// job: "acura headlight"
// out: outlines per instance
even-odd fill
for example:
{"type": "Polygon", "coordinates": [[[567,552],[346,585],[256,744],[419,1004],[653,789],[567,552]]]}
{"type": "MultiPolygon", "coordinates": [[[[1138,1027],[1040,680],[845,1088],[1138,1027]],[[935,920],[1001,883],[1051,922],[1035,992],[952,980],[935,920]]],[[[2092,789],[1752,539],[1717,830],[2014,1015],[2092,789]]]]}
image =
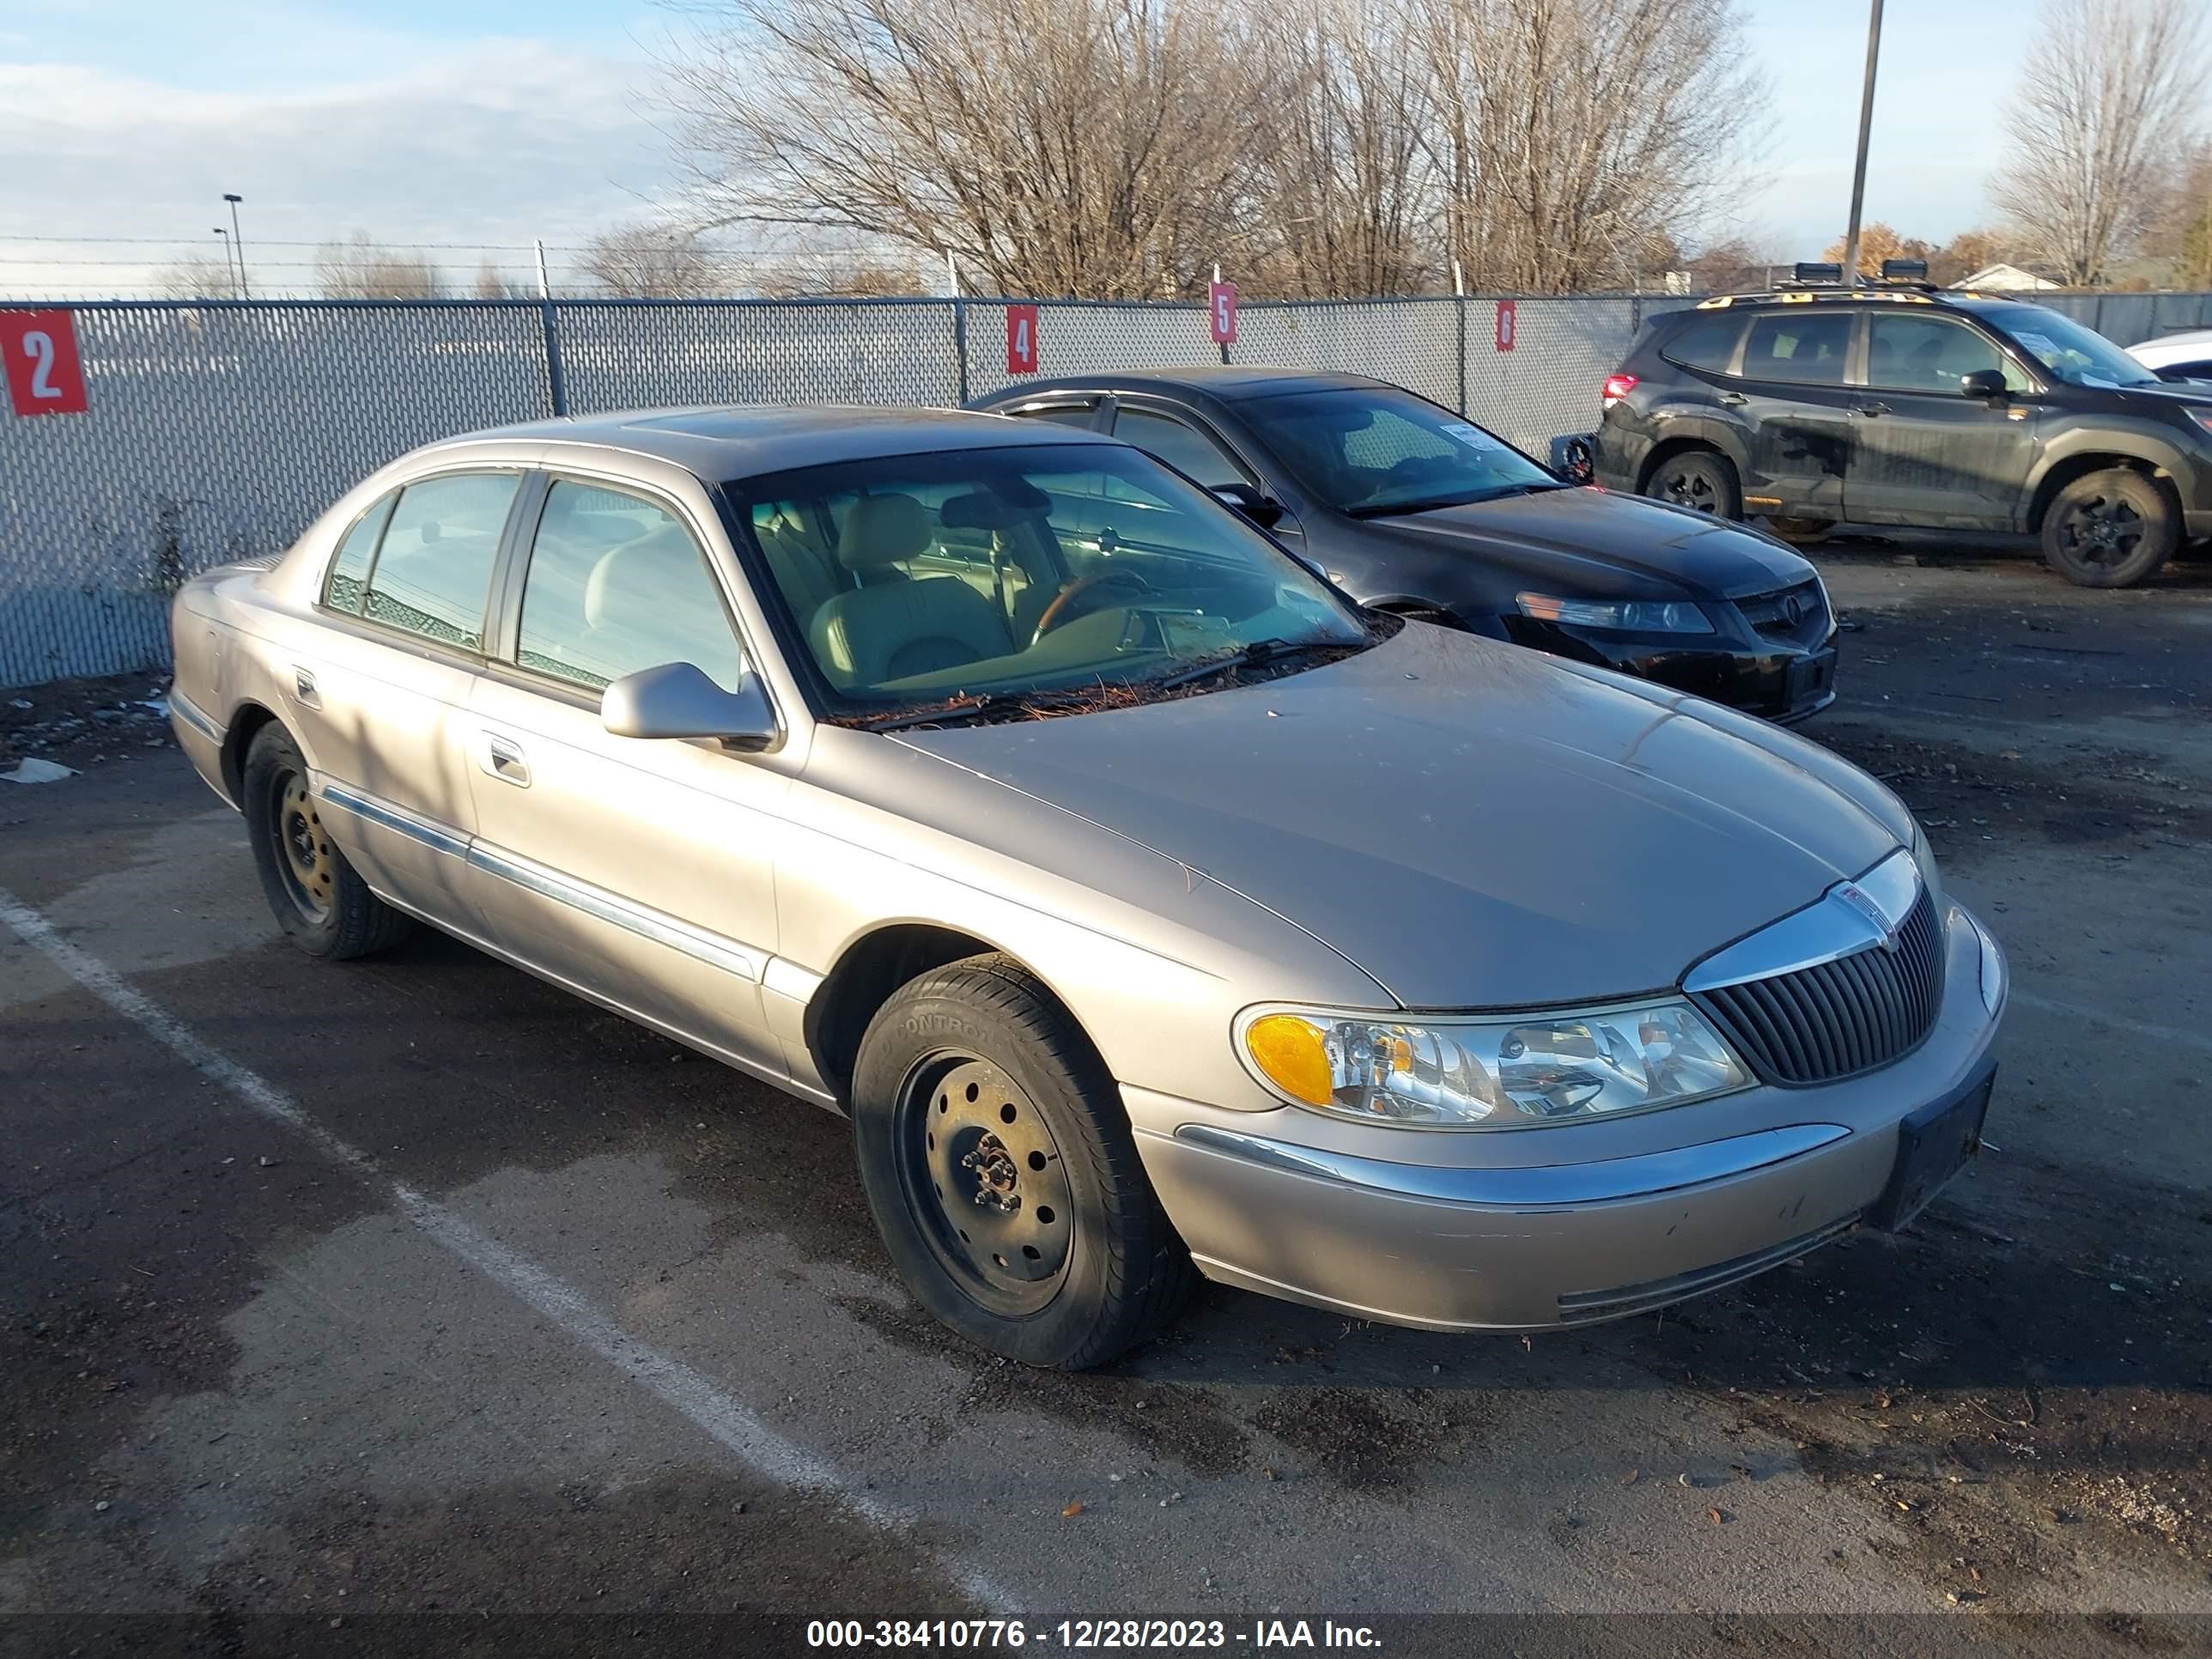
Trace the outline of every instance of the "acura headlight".
{"type": "Polygon", "coordinates": [[[1359,1121],[1404,1127],[1480,1130],[1534,1127],[1681,1104],[1747,1087],[1753,1079],[1716,1030],[1690,1005],[1661,1001],[1599,1011],[1474,1018],[1380,1016],[1288,1008],[1249,1010],[1239,1021],[1237,1047],[1254,1074],[1287,1101],[1359,1121]]]}
{"type": "Polygon", "coordinates": [[[1578,600],[1523,592],[1516,596],[1522,613],[1538,619],[1590,628],[1620,631],[1709,634],[1714,631],[1711,622],[1697,605],[1687,602],[1606,601],[1578,600]]]}

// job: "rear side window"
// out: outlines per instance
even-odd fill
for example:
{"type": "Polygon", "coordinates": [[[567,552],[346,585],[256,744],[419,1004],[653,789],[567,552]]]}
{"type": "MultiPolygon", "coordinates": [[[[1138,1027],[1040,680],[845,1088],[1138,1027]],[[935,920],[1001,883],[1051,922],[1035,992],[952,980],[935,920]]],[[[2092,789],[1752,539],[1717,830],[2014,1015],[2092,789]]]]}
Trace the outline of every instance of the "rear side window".
{"type": "Polygon", "coordinates": [[[519,665],[596,690],[631,672],[676,662],[689,662],[729,690],[742,681],[742,659],[718,588],[696,540],[681,520],[650,500],[599,486],[558,479],[550,488],[533,544],[523,594],[518,655],[519,665]]]}
{"type": "Polygon", "coordinates": [[[1730,372],[1736,346],[1746,324],[1743,314],[1723,312],[1698,315],[1680,329],[1661,346],[1661,356],[1678,365],[1718,373],[1730,372]]]}
{"type": "Polygon", "coordinates": [[[365,615],[370,619],[462,650],[482,651],[489,582],[506,520],[520,483],[519,474],[457,474],[429,479],[403,489],[389,518],[368,580],[365,615]]]}
{"type": "Polygon", "coordinates": [[[360,614],[367,588],[367,580],[381,536],[398,498],[398,491],[385,495],[357,519],[343,538],[329,571],[325,601],[329,607],[355,615],[360,614]]]}
{"type": "Polygon", "coordinates": [[[1814,385],[1842,385],[1854,316],[1848,313],[1807,307],[1801,310],[1770,313],[1754,319],[1745,347],[1741,373],[1745,377],[1814,385]]]}

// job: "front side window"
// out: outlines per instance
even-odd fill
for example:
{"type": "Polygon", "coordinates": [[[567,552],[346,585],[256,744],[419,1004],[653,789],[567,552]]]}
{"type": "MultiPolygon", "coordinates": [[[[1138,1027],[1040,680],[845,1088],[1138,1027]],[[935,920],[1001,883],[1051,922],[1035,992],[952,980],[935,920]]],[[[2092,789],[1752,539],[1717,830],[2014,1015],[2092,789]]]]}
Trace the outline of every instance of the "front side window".
{"type": "Polygon", "coordinates": [[[1337,510],[1360,518],[1387,517],[1565,486],[1500,439],[1448,410],[1397,387],[1352,386],[1266,398],[1253,404],[1252,422],[1284,465],[1311,494],[1337,510]]]}
{"type": "Polygon", "coordinates": [[[1994,369],[2004,374],[2008,389],[2018,392],[2029,389],[2024,373],[2003,356],[1986,337],[1960,323],[1933,316],[1884,313],[1870,316],[1866,383],[1874,387],[1961,395],[1960,380],[1966,374],[1994,369]]]}
{"type": "Polygon", "coordinates": [[[2039,306],[2010,305],[1980,313],[2063,381],[2077,386],[2104,389],[2156,385],[2159,378],[2111,340],[2060,313],[2039,306]]]}
{"type": "Polygon", "coordinates": [[[1187,422],[1167,415],[1139,408],[1122,406],[1115,416],[1114,435],[1163,460],[1210,489],[1227,485],[1255,483],[1243,467],[1217,443],[1187,422]]]}
{"type": "Polygon", "coordinates": [[[1741,374],[1747,378],[1810,385],[1842,386],[1854,316],[1848,312],[1808,307],[1771,313],[1756,317],[1745,345],[1741,374]]]}
{"type": "Polygon", "coordinates": [[[1373,639],[1357,611],[1220,501],[1135,449],[1105,441],[949,452],[840,463],[728,484],[737,521],[751,526],[779,605],[804,647],[833,718],[866,718],[966,697],[1014,705],[1024,697],[1140,700],[1148,687],[1266,641],[1266,653],[1360,649],[1373,639]],[[769,550],[767,526],[805,526],[811,559],[769,550]]]}
{"type": "Polygon", "coordinates": [[[507,515],[520,482],[519,474],[451,474],[409,485],[401,492],[383,533],[368,579],[365,614],[369,619],[467,651],[482,651],[489,585],[507,515]]]}
{"type": "Polygon", "coordinates": [[[367,589],[367,580],[382,534],[398,499],[397,491],[386,494],[361,515],[343,537],[330,568],[324,602],[330,607],[353,615],[361,614],[367,589]]]}
{"type": "Polygon", "coordinates": [[[518,665],[595,690],[641,669],[689,662],[726,690],[736,690],[743,675],[743,659],[716,585],[696,540],[680,520],[651,500],[596,485],[562,479],[551,483],[534,539],[524,587],[517,651],[518,665]]]}

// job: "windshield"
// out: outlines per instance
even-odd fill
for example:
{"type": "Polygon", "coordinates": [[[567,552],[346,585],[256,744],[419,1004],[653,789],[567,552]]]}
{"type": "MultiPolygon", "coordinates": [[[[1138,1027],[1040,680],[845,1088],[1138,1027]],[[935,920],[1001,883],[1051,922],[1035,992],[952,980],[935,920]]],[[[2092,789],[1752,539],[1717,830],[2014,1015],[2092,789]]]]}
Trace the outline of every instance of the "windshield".
{"type": "Polygon", "coordinates": [[[741,522],[748,523],[794,635],[836,717],[869,717],[965,699],[1034,714],[1056,696],[1066,707],[1130,702],[1166,681],[1194,685],[1193,668],[1211,662],[1308,662],[1370,643],[1369,628],[1347,602],[1216,499],[1131,447],[1105,442],[983,449],[866,459],[738,482],[726,487],[741,522]]]}
{"type": "Polygon", "coordinates": [[[1338,511],[1364,518],[1389,516],[1561,485],[1553,475],[1486,431],[1406,391],[1378,385],[1271,398],[1244,407],[1250,426],[1309,491],[1338,511]]]}
{"type": "Polygon", "coordinates": [[[2078,386],[2103,388],[2158,385],[2158,377],[2112,341],[2060,313],[2040,307],[2021,306],[1987,314],[1989,319],[2061,380],[2078,386]]]}

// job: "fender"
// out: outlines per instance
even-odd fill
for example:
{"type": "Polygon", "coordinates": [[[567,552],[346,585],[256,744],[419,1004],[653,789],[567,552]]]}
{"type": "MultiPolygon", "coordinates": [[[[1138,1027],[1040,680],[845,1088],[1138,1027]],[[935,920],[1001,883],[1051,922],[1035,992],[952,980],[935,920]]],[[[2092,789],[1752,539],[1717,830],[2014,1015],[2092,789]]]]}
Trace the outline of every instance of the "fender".
{"type": "Polygon", "coordinates": [[[2207,467],[2177,442],[2170,428],[2156,422],[2121,416],[2061,431],[2045,441],[2027,479],[2022,526],[2032,529],[2042,507],[2047,503],[2048,486],[2052,473],[2086,456],[2110,456],[2117,461],[2133,461],[2160,471],[2171,478],[2186,506],[2207,467]]]}

